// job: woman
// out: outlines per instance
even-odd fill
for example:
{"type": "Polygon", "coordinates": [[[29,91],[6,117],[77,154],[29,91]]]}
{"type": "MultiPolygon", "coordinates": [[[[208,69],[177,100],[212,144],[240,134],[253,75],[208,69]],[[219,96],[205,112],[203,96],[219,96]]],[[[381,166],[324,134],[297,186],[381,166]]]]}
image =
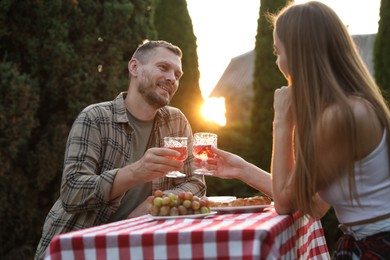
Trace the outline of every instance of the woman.
{"type": "Polygon", "coordinates": [[[273,197],[276,211],[280,214],[290,214],[298,209],[313,217],[322,217],[332,205],[344,234],[338,242],[334,258],[390,259],[390,204],[386,200],[390,196],[389,145],[390,113],[381,92],[370,75],[358,53],[346,27],[332,9],[321,3],[313,1],[303,4],[286,6],[274,19],[274,47],[277,58],[276,63],[288,82],[288,86],[277,89],[274,96],[273,149],[271,168],[271,175],[233,154],[214,148],[218,155],[216,176],[224,178],[238,178],[273,197]]]}

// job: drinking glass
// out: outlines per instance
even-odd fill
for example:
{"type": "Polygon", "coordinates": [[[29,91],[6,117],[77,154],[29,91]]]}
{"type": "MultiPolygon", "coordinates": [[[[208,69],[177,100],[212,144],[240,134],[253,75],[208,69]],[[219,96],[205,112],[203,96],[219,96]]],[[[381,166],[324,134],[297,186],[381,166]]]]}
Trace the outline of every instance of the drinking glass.
{"type": "Polygon", "coordinates": [[[197,174],[208,175],[212,175],[216,172],[215,171],[208,168],[208,159],[216,157],[214,156],[216,155],[212,152],[211,147],[212,145],[217,146],[217,134],[206,132],[199,132],[194,134],[193,149],[193,155],[195,156],[196,160],[201,160],[201,167],[197,169],[195,169],[194,173],[197,174]]]}
{"type": "MultiPolygon", "coordinates": [[[[175,160],[183,161],[187,158],[188,154],[187,144],[188,138],[186,137],[164,137],[164,147],[174,150],[179,152],[181,154],[177,157],[168,157],[175,160]]],[[[179,171],[171,171],[166,174],[167,177],[177,178],[178,177],[183,177],[187,176],[179,171]]]]}

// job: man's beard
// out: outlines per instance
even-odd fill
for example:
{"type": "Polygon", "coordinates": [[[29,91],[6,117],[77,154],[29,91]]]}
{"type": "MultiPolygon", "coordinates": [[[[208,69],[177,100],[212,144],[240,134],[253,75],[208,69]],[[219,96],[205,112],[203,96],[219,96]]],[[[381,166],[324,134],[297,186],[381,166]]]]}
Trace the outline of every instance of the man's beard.
{"type": "MultiPolygon", "coordinates": [[[[138,91],[145,99],[145,101],[156,109],[158,109],[165,106],[169,104],[171,98],[168,99],[168,100],[162,97],[155,91],[158,86],[156,85],[169,85],[163,81],[159,81],[155,86],[150,80],[145,79],[147,77],[144,77],[144,79],[139,85],[138,87],[138,91]]],[[[170,89],[170,86],[166,88],[170,89]]]]}

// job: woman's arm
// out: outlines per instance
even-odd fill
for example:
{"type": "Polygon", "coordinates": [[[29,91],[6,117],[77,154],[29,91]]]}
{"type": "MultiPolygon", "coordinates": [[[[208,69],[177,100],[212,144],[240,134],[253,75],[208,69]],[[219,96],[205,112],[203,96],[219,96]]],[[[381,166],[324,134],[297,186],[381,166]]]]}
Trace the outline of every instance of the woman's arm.
{"type": "Polygon", "coordinates": [[[276,90],[274,96],[274,111],[275,109],[273,125],[273,148],[271,166],[273,197],[276,211],[280,214],[288,214],[295,211],[294,204],[292,200],[294,197],[294,191],[291,187],[290,182],[290,177],[294,164],[293,135],[294,124],[291,109],[291,87],[283,87],[276,90]]]}
{"type": "Polygon", "coordinates": [[[217,154],[216,163],[216,172],[214,176],[226,179],[231,179],[233,178],[238,179],[246,183],[252,187],[267,195],[272,197],[271,175],[267,172],[250,163],[246,161],[242,158],[226,151],[224,151],[215,147],[212,147],[213,152],[217,154]]]}

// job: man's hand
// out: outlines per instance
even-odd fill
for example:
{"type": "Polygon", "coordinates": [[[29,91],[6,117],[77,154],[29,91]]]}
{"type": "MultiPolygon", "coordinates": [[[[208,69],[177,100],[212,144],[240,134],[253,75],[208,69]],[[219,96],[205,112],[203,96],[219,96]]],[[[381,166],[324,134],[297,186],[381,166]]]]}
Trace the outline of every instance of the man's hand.
{"type": "Polygon", "coordinates": [[[161,177],[166,174],[170,171],[181,170],[184,163],[180,161],[175,160],[168,157],[177,157],[181,154],[174,150],[167,148],[149,148],[145,153],[143,157],[138,161],[129,166],[132,172],[136,173],[134,177],[140,182],[148,182],[154,179],[161,177]]]}
{"type": "Polygon", "coordinates": [[[112,200],[123,195],[126,191],[135,186],[141,183],[149,182],[157,178],[159,178],[165,175],[170,171],[181,170],[184,163],[180,161],[175,160],[168,157],[176,157],[180,155],[180,153],[174,150],[167,148],[161,148],[155,147],[147,150],[141,159],[134,163],[126,166],[118,170],[116,175],[114,181],[110,195],[110,199],[112,200]]]}

